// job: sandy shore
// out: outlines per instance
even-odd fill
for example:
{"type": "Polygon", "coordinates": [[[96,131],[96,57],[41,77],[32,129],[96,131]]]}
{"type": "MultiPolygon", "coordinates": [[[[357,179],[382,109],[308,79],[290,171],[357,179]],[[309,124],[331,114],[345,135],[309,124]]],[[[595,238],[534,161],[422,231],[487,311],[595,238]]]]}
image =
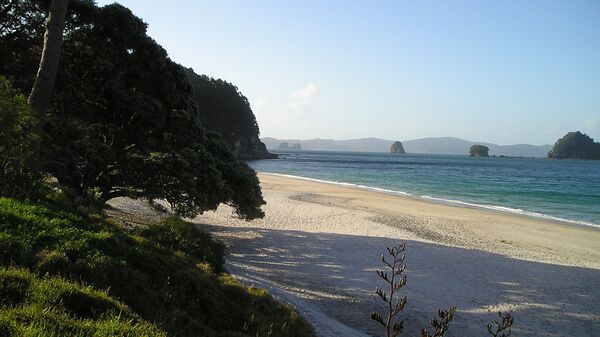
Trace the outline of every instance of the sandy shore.
{"type": "Polygon", "coordinates": [[[266,218],[249,222],[233,219],[231,210],[226,207],[201,215],[196,221],[210,226],[210,230],[230,245],[227,269],[245,282],[268,288],[281,299],[293,303],[314,324],[319,336],[376,336],[380,330],[369,318],[370,312],[382,306],[372,291],[380,283],[373,270],[380,268],[379,257],[386,247],[402,241],[407,243],[408,284],[402,291],[408,298],[408,304],[401,316],[406,322],[406,335],[416,336],[439,309],[455,304],[460,308],[447,336],[485,336],[485,323],[495,319],[497,310],[510,311],[515,317],[513,336],[600,336],[600,230],[535,219],[512,214],[432,203],[416,199],[329,184],[264,174],[258,174],[266,202],[266,218]]]}

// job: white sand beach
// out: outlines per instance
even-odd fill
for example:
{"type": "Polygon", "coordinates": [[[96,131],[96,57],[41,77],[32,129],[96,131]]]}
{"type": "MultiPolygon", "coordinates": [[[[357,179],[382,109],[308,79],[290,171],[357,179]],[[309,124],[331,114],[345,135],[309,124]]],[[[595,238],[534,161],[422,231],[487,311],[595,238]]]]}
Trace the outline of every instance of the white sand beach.
{"type": "Polygon", "coordinates": [[[405,336],[417,336],[439,309],[457,305],[458,310],[447,336],[486,336],[485,323],[497,319],[497,311],[510,312],[514,317],[513,336],[600,336],[600,230],[487,210],[437,204],[418,199],[323,183],[259,173],[262,190],[266,201],[265,218],[248,222],[234,218],[231,209],[224,206],[213,212],[208,212],[194,219],[229,244],[227,269],[243,282],[267,288],[281,300],[295,304],[298,309],[315,327],[318,336],[381,336],[381,330],[369,317],[373,309],[383,309],[382,303],[374,294],[375,286],[383,286],[374,271],[382,267],[379,258],[387,246],[406,241],[407,284],[400,292],[408,297],[408,304],[399,317],[405,321],[405,336]]]}

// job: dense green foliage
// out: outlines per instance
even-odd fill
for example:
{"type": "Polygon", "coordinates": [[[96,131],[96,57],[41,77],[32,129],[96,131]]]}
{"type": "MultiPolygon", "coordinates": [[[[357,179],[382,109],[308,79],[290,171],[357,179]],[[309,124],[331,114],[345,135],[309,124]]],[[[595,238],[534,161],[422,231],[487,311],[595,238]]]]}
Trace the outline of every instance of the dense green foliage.
{"type": "Polygon", "coordinates": [[[206,128],[218,133],[237,157],[248,159],[267,159],[278,157],[268,152],[265,145],[259,140],[259,128],[247,98],[231,83],[218,79],[211,78],[205,75],[198,75],[190,67],[185,70],[192,87],[193,98],[198,107],[201,121],[206,128]]]}
{"type": "Polygon", "coordinates": [[[477,145],[479,144],[475,145],[472,145],[470,148],[469,153],[471,157],[489,157],[489,148],[483,145],[477,145]]]}
{"type": "Polygon", "coordinates": [[[32,200],[33,191],[52,200],[52,206],[37,205],[0,197],[0,335],[53,336],[67,335],[80,336],[312,336],[312,329],[291,307],[277,303],[265,290],[243,287],[224,271],[224,245],[196,227],[177,218],[170,218],[155,226],[130,231],[87,212],[93,208],[100,211],[104,202],[114,197],[125,196],[150,200],[165,199],[179,215],[193,216],[224,203],[233,206],[240,217],[250,219],[264,216],[261,207],[264,203],[255,172],[238,159],[218,133],[210,131],[203,124],[213,120],[201,117],[203,113],[225,114],[237,132],[258,135],[258,128],[247,101],[232,84],[212,79],[201,100],[196,96],[185,69],[170,60],[165,50],[146,34],[146,24],[124,7],[114,4],[99,8],[90,0],[71,0],[59,68],[50,111],[35,118],[23,95],[31,90],[39,61],[48,0],[12,0],[0,3],[0,71],[14,86],[0,76],[0,195],[32,200]]]}
{"type": "MultiPolygon", "coordinates": [[[[202,124],[198,105],[192,94],[192,88],[183,68],[170,60],[165,50],[146,34],[146,24],[126,8],[116,4],[99,8],[89,1],[73,0],[71,6],[53,101],[53,108],[43,121],[42,168],[62,185],[81,195],[95,194],[102,202],[121,195],[149,200],[166,199],[177,214],[192,216],[226,203],[234,207],[239,216],[250,219],[264,216],[260,208],[264,203],[255,172],[238,160],[218,134],[208,131],[202,124]]],[[[14,0],[13,9],[0,17],[0,41],[3,46],[0,56],[0,69],[23,94],[30,89],[36,69],[41,33],[39,27],[43,12],[34,0],[14,0]],[[13,16],[32,12],[20,20],[13,16]]],[[[227,120],[232,123],[250,123],[250,128],[257,128],[255,121],[227,120]]],[[[235,89],[233,93],[239,98],[239,93],[235,89]]]]}
{"type": "Polygon", "coordinates": [[[193,88],[193,94],[194,98],[198,103],[201,119],[204,125],[208,128],[219,132],[225,141],[232,147],[239,138],[245,138],[258,137],[259,133],[258,125],[247,98],[240,92],[236,86],[226,81],[209,77],[205,75],[198,75],[190,68],[185,69],[188,77],[193,88]]]}
{"type": "Polygon", "coordinates": [[[36,147],[39,142],[37,134],[37,123],[24,96],[15,94],[7,80],[0,75],[0,195],[19,198],[38,198],[43,177],[40,172],[38,163],[35,156],[36,147]]]}
{"type": "Polygon", "coordinates": [[[10,82],[24,94],[29,94],[35,79],[37,68],[39,64],[42,45],[42,36],[44,32],[45,9],[47,9],[49,1],[31,1],[11,0],[0,2],[0,47],[0,74],[7,76],[10,82]]]}
{"type": "Polygon", "coordinates": [[[0,268],[0,336],[116,336],[166,336],[166,333],[156,326],[143,320],[124,304],[108,296],[106,292],[94,290],[91,286],[85,286],[56,277],[40,277],[24,269],[6,268],[0,268]]]}
{"type": "MultiPolygon", "coordinates": [[[[114,308],[129,312],[116,299],[131,308],[131,314],[122,316],[125,320],[134,316],[153,323],[172,336],[266,336],[269,331],[275,336],[312,336],[311,328],[289,306],[278,304],[265,290],[242,287],[227,274],[219,273],[223,268],[223,245],[195,227],[176,218],[170,218],[155,227],[144,228],[133,232],[124,230],[120,226],[98,219],[87,219],[67,212],[0,198],[0,266],[17,266],[30,269],[37,275],[59,276],[70,282],[83,282],[96,289],[105,290],[110,298],[91,290],[77,290],[101,298],[101,307],[114,308]]],[[[5,291],[0,298],[4,301],[20,297],[19,293],[30,292],[16,289],[5,291]]],[[[93,311],[98,301],[86,305],[86,300],[75,300],[72,304],[81,306],[78,310],[93,311]]],[[[0,320],[14,325],[19,319],[2,312],[0,320]]],[[[57,311],[69,310],[68,304],[63,304],[57,311]]],[[[64,288],[75,287],[65,281],[55,281],[64,283],[64,288]]],[[[100,317],[116,324],[109,315],[100,317]]],[[[58,295],[48,291],[47,297],[54,298],[58,295]]]]}
{"type": "Polygon", "coordinates": [[[570,132],[555,142],[553,149],[548,154],[548,158],[561,159],[585,159],[600,160],[600,143],[594,141],[594,139],[578,131],[576,132],[570,132]]]}

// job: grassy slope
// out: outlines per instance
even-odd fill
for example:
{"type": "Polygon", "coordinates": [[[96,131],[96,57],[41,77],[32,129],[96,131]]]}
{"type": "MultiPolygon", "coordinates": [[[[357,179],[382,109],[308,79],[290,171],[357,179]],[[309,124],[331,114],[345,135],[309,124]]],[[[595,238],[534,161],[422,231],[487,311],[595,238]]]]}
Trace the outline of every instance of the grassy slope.
{"type": "Polygon", "coordinates": [[[7,268],[0,268],[0,305],[1,309],[0,318],[0,336],[159,336],[167,336],[158,327],[142,319],[124,304],[113,299],[104,292],[95,290],[88,286],[84,286],[55,277],[38,277],[25,269],[7,268]]]}
{"type": "MultiPolygon", "coordinates": [[[[223,271],[223,245],[192,225],[175,218],[168,218],[160,224],[133,232],[99,218],[86,219],[73,214],[48,207],[27,204],[0,198],[0,266],[26,268],[33,273],[20,269],[2,269],[2,275],[21,275],[29,285],[24,292],[26,300],[12,301],[6,299],[19,292],[10,283],[0,283],[0,321],[3,328],[26,329],[34,322],[18,318],[27,316],[44,318],[47,312],[56,313],[49,321],[62,322],[73,321],[76,326],[92,325],[100,329],[103,323],[121,329],[138,329],[130,335],[141,335],[146,331],[155,331],[147,334],[159,334],[159,328],[171,336],[312,336],[312,329],[291,307],[275,302],[267,292],[261,289],[243,287],[223,271]],[[111,309],[98,316],[81,315],[73,311],[65,301],[40,301],[29,300],[40,289],[48,289],[47,282],[61,283],[66,288],[85,293],[103,303],[111,303],[111,309]],[[40,277],[39,275],[57,276],[62,279],[40,277]],[[68,320],[55,318],[68,316],[68,320]],[[105,292],[94,291],[91,287],[105,292]]],[[[83,329],[81,335],[111,336],[108,329],[93,331],[83,329]]],[[[48,327],[59,329],[61,324],[48,323],[48,327]]]]}

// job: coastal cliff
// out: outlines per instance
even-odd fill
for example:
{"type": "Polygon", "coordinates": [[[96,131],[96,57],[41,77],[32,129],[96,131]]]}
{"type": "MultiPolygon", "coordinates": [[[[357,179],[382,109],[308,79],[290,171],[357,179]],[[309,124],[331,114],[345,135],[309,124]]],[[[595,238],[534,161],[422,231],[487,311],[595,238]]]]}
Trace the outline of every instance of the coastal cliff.
{"type": "Polygon", "coordinates": [[[186,68],[185,71],[192,87],[192,95],[198,108],[202,123],[206,128],[219,133],[232,152],[240,159],[274,159],[279,157],[269,152],[259,138],[259,128],[247,98],[232,84],[226,81],[196,74],[191,68],[186,68]]]}
{"type": "Polygon", "coordinates": [[[232,152],[237,155],[239,159],[247,160],[260,159],[276,159],[279,157],[277,155],[269,152],[268,151],[264,143],[263,143],[256,137],[254,138],[244,138],[236,140],[231,148],[232,152]]]}

